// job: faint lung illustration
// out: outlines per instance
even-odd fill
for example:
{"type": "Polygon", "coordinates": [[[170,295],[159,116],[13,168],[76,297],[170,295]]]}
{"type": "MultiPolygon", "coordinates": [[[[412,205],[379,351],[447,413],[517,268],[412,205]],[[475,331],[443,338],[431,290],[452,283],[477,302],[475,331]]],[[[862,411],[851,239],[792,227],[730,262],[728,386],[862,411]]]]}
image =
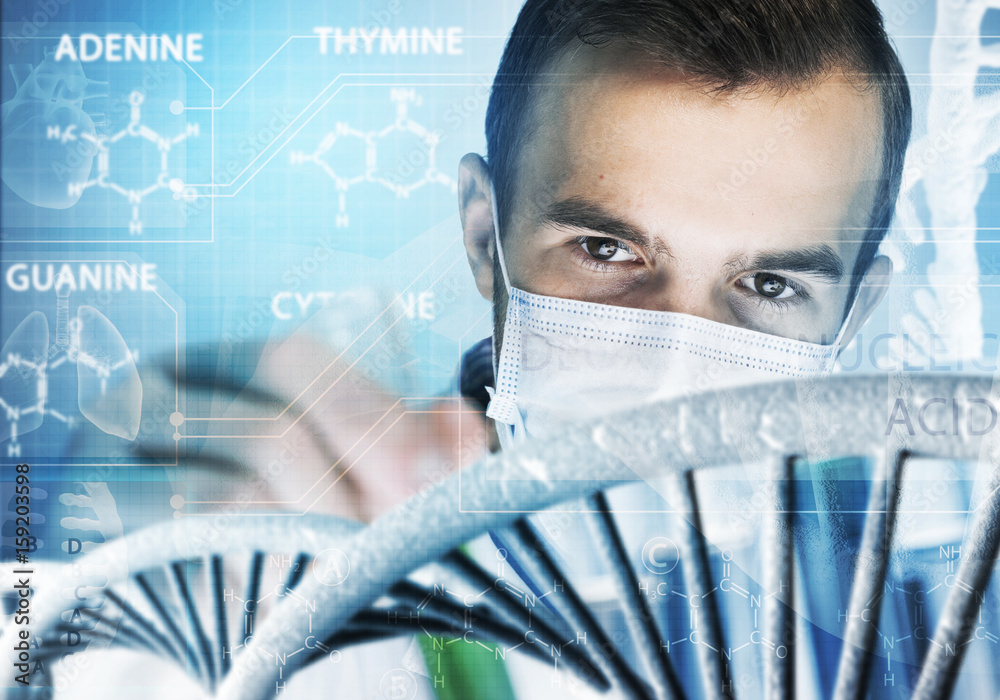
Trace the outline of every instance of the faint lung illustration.
{"type": "Polygon", "coordinates": [[[85,100],[108,96],[108,83],[87,79],[78,60],[55,60],[51,49],[40,64],[34,68],[29,64],[14,64],[9,66],[17,87],[16,96],[0,107],[0,124],[2,128],[2,179],[18,196],[35,206],[58,209],[69,208],[80,198],[81,193],[68,190],[67,182],[87,181],[97,149],[93,145],[97,125],[104,124],[104,115],[90,114],[84,108],[85,100]]]}
{"type": "Polygon", "coordinates": [[[81,306],[76,314],[80,330],[77,337],[78,402],[81,413],[104,432],[130,440],[134,439],[138,431],[141,408],[142,387],[137,370],[124,340],[113,324],[99,311],[89,306],[81,306]]]}
{"type": "Polygon", "coordinates": [[[76,364],[78,384],[78,407],[81,414],[102,431],[132,441],[137,435],[141,416],[142,386],[132,353],[113,323],[97,309],[82,304],[71,321],[69,311],[69,284],[60,277],[55,284],[57,299],[56,340],[50,347],[48,322],[44,314],[35,310],[19,324],[0,350],[0,410],[4,419],[0,426],[0,443],[9,439],[8,456],[20,456],[18,436],[38,428],[47,414],[67,424],[72,424],[73,418],[48,405],[49,392],[48,373],[67,362],[76,364]]]}

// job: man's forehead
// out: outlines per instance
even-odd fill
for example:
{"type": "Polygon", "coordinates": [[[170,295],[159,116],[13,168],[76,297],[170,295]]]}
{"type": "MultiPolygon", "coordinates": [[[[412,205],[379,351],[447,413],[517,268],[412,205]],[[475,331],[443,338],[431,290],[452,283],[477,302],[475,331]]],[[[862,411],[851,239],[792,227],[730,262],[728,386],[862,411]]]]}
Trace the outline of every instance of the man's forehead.
{"type": "MultiPolygon", "coordinates": [[[[858,80],[837,72],[795,89],[743,89],[722,93],[683,81],[683,76],[636,52],[615,47],[595,48],[581,45],[565,52],[543,77],[528,142],[521,148],[518,184],[521,214],[536,220],[552,202],[581,194],[615,206],[655,207],[651,200],[685,206],[711,206],[717,198],[766,211],[767,199],[780,199],[782,209],[806,208],[813,217],[824,207],[813,200],[829,198],[832,203],[871,210],[870,195],[881,169],[881,112],[877,91],[859,89],[858,80]]],[[[837,212],[826,211],[826,222],[840,225],[837,212]]]]}
{"type": "MultiPolygon", "coordinates": [[[[881,108],[879,92],[858,74],[834,67],[823,73],[805,80],[781,79],[779,83],[763,81],[724,89],[708,80],[688,76],[640,50],[614,42],[600,47],[575,42],[562,52],[544,72],[537,76],[533,116],[537,126],[548,134],[565,133],[565,128],[587,117],[607,123],[634,113],[651,114],[656,106],[671,117],[697,115],[697,119],[714,121],[721,127],[734,118],[743,123],[750,117],[774,124],[780,122],[798,126],[805,119],[820,121],[826,126],[847,125],[842,131],[860,144],[878,145],[881,135],[881,108]]],[[[656,123],[646,123],[645,128],[653,130],[656,123]]]]}

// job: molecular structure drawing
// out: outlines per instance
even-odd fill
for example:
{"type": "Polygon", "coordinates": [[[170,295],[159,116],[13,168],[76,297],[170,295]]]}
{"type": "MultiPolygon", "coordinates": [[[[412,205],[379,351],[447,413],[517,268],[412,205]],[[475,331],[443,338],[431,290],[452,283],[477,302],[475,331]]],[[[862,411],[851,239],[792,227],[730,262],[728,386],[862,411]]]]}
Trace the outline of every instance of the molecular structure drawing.
{"type": "Polygon", "coordinates": [[[94,186],[111,190],[126,198],[131,206],[131,220],[128,227],[131,235],[141,235],[143,228],[140,211],[140,206],[143,200],[158,190],[170,188],[176,200],[185,189],[183,181],[178,178],[171,178],[169,170],[169,155],[172,148],[190,137],[199,137],[199,123],[188,123],[185,130],[172,138],[163,137],[151,128],[141,123],[141,107],[145,97],[140,91],[134,91],[129,95],[130,119],[128,125],[113,135],[96,135],[86,132],[77,133],[72,125],[62,128],[58,125],[49,126],[46,133],[47,139],[64,142],[82,140],[92,145],[97,154],[97,171],[95,176],[81,181],[73,181],[68,184],[68,194],[72,197],[78,197],[86,190],[94,186]],[[149,186],[141,189],[126,189],[110,179],[110,146],[126,138],[144,139],[155,145],[160,154],[160,165],[157,177],[149,186]]]}
{"type": "Polygon", "coordinates": [[[130,440],[136,438],[141,414],[142,386],[135,364],[136,354],[128,348],[114,325],[99,311],[89,306],[80,306],[74,319],[70,319],[69,307],[70,285],[61,275],[55,284],[57,299],[56,341],[49,347],[48,319],[41,311],[34,311],[21,322],[0,349],[0,443],[8,440],[7,457],[20,457],[22,449],[17,437],[40,427],[46,414],[72,428],[76,419],[49,405],[50,394],[49,373],[67,363],[76,365],[78,382],[78,407],[81,414],[104,432],[130,440]]]}
{"type": "Polygon", "coordinates": [[[449,187],[454,192],[458,191],[456,181],[436,168],[436,151],[440,141],[440,134],[429,130],[409,117],[409,105],[421,105],[423,99],[412,89],[393,88],[390,92],[390,100],[396,104],[396,120],[381,130],[361,131],[339,121],[333,131],[327,133],[313,152],[293,151],[289,154],[292,166],[310,163],[320,166],[334,182],[338,197],[338,214],[335,221],[337,228],[349,226],[346,199],[347,191],[353,186],[366,182],[379,184],[395,194],[397,198],[406,198],[417,189],[429,184],[437,184],[449,187]],[[378,155],[379,144],[388,138],[404,133],[410,134],[418,139],[419,145],[409,152],[402,161],[392,165],[391,173],[379,170],[378,155]],[[348,164],[332,163],[330,152],[337,143],[349,139],[364,145],[364,171],[352,170],[348,164]]]}
{"type": "MultiPolygon", "coordinates": [[[[455,644],[479,645],[496,661],[503,661],[514,651],[528,649],[535,660],[550,664],[553,675],[560,682],[564,650],[571,645],[587,646],[586,633],[564,642],[546,638],[546,632],[534,622],[533,613],[544,597],[565,587],[565,581],[555,581],[546,593],[539,595],[515,585],[508,575],[505,555],[498,556],[497,577],[481,590],[437,584],[427,588],[401,586],[395,591],[406,603],[373,611],[370,624],[393,630],[400,636],[425,636],[431,649],[426,667],[397,668],[385,674],[380,684],[383,698],[413,698],[419,682],[414,674],[423,676],[426,683],[437,689],[450,688],[454,681],[442,670],[441,659],[446,647],[455,644]],[[517,618],[524,624],[517,640],[494,641],[491,636],[490,614],[478,607],[479,598],[501,591],[518,602],[517,618]],[[442,637],[430,633],[428,627],[438,630],[442,624],[447,628],[442,637]],[[386,691],[387,683],[394,692],[386,691]]],[[[220,649],[223,660],[231,657],[254,635],[256,619],[266,604],[273,604],[287,596],[309,609],[309,634],[283,651],[272,651],[268,653],[280,670],[273,695],[280,697],[286,689],[285,667],[289,659],[300,654],[331,665],[341,664],[346,648],[336,643],[346,641],[342,635],[330,638],[318,627],[313,627],[313,614],[317,609],[317,600],[304,598],[295,588],[309,571],[326,586],[341,585],[350,574],[349,561],[340,550],[327,549],[312,558],[303,554],[294,559],[290,556],[269,555],[267,569],[287,572],[287,580],[269,587],[257,581],[243,597],[232,588],[221,588],[221,600],[228,610],[226,618],[239,622],[236,638],[220,649]]],[[[264,570],[264,555],[259,552],[254,555],[254,571],[264,570]]]]}
{"type": "MultiPolygon", "coordinates": [[[[668,575],[677,563],[676,548],[670,540],[655,536],[647,545],[657,540],[668,543],[674,550],[674,556],[661,563],[644,551],[643,560],[654,578],[640,581],[639,592],[651,601],[677,596],[688,606],[689,619],[685,629],[678,629],[678,638],[665,642],[664,650],[669,654],[682,645],[692,645],[720,662],[731,661],[741,650],[759,648],[765,653],[784,658],[791,652],[784,639],[771,639],[763,619],[762,601],[780,594],[790,588],[790,581],[775,581],[771,590],[732,566],[733,552],[725,548],[718,553],[721,560],[718,576],[707,590],[675,587],[668,577],[656,582],[655,577],[668,575]],[[749,633],[745,637],[729,640],[730,646],[712,639],[701,620],[701,613],[712,598],[721,599],[715,604],[725,610],[726,618],[735,631],[749,633]],[[741,606],[753,618],[750,625],[732,624],[741,606]],[[666,568],[656,570],[661,564],[669,564],[666,568]]],[[[971,584],[957,575],[964,549],[961,545],[941,544],[909,555],[920,557],[927,575],[897,580],[888,577],[882,588],[858,610],[852,611],[834,603],[827,612],[835,617],[838,628],[854,623],[870,627],[878,639],[875,652],[877,666],[873,668],[873,685],[889,688],[905,682],[906,674],[893,666],[894,654],[896,662],[920,657],[920,652],[933,643],[933,612],[942,608],[942,597],[953,587],[961,588],[982,600],[985,594],[975,592],[971,584]],[[900,619],[882,618],[880,611],[882,607],[897,611],[900,619]]],[[[980,610],[968,645],[986,648],[986,653],[993,657],[1000,646],[1000,627],[995,616],[987,617],[980,610]]],[[[954,655],[957,649],[949,646],[945,654],[954,655]]]]}

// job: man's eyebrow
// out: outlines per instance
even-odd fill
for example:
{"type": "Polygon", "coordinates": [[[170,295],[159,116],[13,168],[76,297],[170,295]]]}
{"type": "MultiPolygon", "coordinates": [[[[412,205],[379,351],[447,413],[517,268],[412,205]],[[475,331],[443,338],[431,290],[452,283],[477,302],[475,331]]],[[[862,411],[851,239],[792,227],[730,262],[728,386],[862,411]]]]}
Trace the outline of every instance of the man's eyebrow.
{"type": "Polygon", "coordinates": [[[574,196],[551,204],[542,212],[541,223],[562,227],[585,229],[608,237],[630,242],[661,255],[670,256],[669,251],[661,241],[656,240],[640,228],[607,210],[600,205],[578,196],[574,196]]]}
{"type": "Polygon", "coordinates": [[[823,244],[797,250],[766,252],[760,253],[752,258],[741,256],[727,262],[726,267],[733,275],[745,270],[771,270],[803,273],[817,276],[835,284],[840,282],[844,275],[844,267],[840,256],[828,245],[823,244]]]}

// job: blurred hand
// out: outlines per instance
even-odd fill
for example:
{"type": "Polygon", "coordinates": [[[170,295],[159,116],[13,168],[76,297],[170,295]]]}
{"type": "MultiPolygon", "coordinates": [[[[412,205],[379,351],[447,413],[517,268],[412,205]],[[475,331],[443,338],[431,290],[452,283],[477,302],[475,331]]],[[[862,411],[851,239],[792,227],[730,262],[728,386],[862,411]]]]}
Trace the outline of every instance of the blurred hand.
{"type": "MultiPolygon", "coordinates": [[[[177,490],[185,497],[187,513],[218,509],[252,513],[280,511],[326,513],[369,521],[480,458],[487,452],[488,437],[483,412],[459,397],[399,397],[387,392],[334,349],[303,332],[265,347],[253,376],[243,388],[220,386],[219,381],[184,377],[182,392],[191,415],[212,419],[186,422],[178,429],[183,435],[207,435],[199,450],[190,439],[181,440],[177,490]]],[[[142,449],[156,452],[156,441],[147,442],[142,449]]],[[[240,356],[240,348],[233,348],[233,357],[240,356]]],[[[173,445],[161,445],[172,453],[173,445]]]]}

